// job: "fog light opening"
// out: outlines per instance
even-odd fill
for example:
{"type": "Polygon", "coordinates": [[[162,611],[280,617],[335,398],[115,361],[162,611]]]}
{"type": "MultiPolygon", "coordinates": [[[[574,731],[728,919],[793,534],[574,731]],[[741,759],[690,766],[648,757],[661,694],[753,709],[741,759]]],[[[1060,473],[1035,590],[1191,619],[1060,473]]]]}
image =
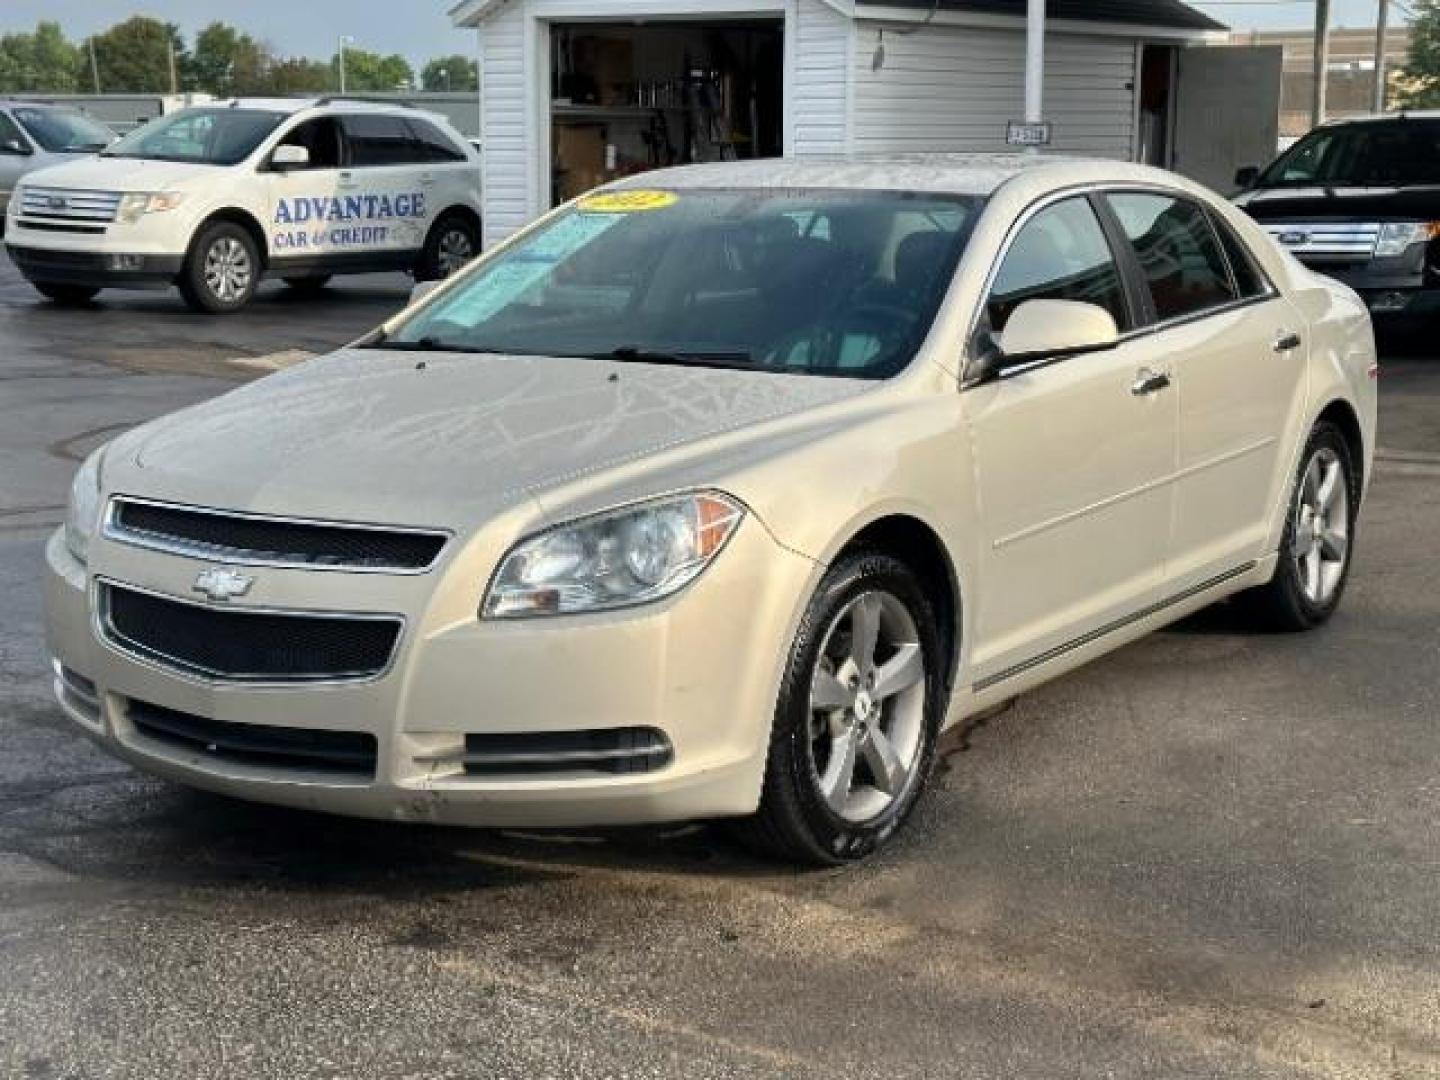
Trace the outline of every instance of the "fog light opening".
{"type": "Polygon", "coordinates": [[[107,256],[106,263],[108,270],[122,272],[143,270],[145,256],[133,254],[112,254],[107,256]]]}
{"type": "Polygon", "coordinates": [[[1394,312],[1401,311],[1408,307],[1410,299],[1409,294],[1402,291],[1394,290],[1371,295],[1369,305],[1371,310],[1375,312],[1394,312]]]}

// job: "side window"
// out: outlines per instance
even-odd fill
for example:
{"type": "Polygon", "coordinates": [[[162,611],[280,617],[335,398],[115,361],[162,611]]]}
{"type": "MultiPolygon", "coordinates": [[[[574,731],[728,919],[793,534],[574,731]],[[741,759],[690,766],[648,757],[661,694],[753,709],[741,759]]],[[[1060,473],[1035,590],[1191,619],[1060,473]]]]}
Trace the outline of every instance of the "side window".
{"type": "Polygon", "coordinates": [[[6,114],[0,111],[0,152],[22,152],[30,145],[22,135],[18,125],[6,114]]]}
{"type": "Polygon", "coordinates": [[[310,162],[308,169],[335,169],[341,167],[341,149],[342,143],[338,122],[332,117],[324,117],[302,122],[281,139],[281,144],[302,146],[309,152],[310,162]]]}
{"type": "Polygon", "coordinates": [[[1184,199],[1150,193],[1119,193],[1106,196],[1139,262],[1148,285],[1157,319],[1163,321],[1203,312],[1238,298],[1222,250],[1201,206],[1184,199]]]}
{"type": "Polygon", "coordinates": [[[1210,217],[1213,226],[1218,233],[1235,281],[1239,296],[1246,299],[1263,295],[1269,291],[1269,284],[1250,250],[1231,225],[1217,214],[1212,213],[1210,217]]]}
{"type": "Polygon", "coordinates": [[[381,114],[361,114],[344,117],[344,125],[350,148],[350,163],[358,167],[386,166],[414,163],[420,158],[403,118],[381,114]]]}
{"type": "Polygon", "coordinates": [[[418,150],[417,156],[425,161],[436,162],[454,162],[467,160],[466,156],[443,131],[430,122],[422,119],[412,118],[406,121],[418,150]]]}
{"type": "Polygon", "coordinates": [[[1093,208],[1086,199],[1078,197],[1064,200],[1039,211],[1021,228],[1003,257],[986,306],[991,330],[998,335],[1017,306],[1030,299],[1058,299],[1088,302],[1106,308],[1122,331],[1132,326],[1119,270],[1093,208]]]}

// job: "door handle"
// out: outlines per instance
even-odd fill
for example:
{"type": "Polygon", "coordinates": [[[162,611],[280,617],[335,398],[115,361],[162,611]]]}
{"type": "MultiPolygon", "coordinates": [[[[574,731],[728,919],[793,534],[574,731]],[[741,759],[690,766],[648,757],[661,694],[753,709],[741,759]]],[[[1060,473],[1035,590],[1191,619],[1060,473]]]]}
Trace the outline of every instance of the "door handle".
{"type": "Polygon", "coordinates": [[[1136,396],[1142,396],[1154,393],[1171,386],[1171,378],[1169,372],[1143,367],[1136,374],[1135,380],[1131,386],[1131,393],[1136,396]]]}
{"type": "Polygon", "coordinates": [[[338,181],[340,187],[351,187],[355,186],[354,176],[349,170],[339,172],[338,181]]]}
{"type": "Polygon", "coordinates": [[[1273,350],[1278,353],[1286,352],[1298,348],[1302,343],[1301,337],[1296,331],[1279,331],[1272,345],[1273,350]]]}

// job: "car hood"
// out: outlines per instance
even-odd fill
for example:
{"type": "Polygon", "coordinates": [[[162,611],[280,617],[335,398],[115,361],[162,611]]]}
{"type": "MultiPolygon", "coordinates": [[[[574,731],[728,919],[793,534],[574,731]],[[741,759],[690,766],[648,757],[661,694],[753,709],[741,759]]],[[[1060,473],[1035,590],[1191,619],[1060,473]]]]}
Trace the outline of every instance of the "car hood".
{"type": "Polygon", "coordinates": [[[1329,218],[1347,220],[1440,220],[1440,187],[1368,187],[1289,187],[1256,189],[1237,196],[1233,202],[1258,220],[1323,220],[1329,218]]]}
{"type": "Polygon", "coordinates": [[[26,181],[55,187],[126,192],[168,190],[198,179],[210,179],[221,166],[192,163],[146,160],[90,155],[43,168],[29,175],[26,181]]]}
{"type": "Polygon", "coordinates": [[[400,352],[352,348],[270,377],[148,425],[119,440],[106,461],[106,486],[112,490],[187,503],[273,514],[468,528],[507,508],[530,503],[545,490],[653,455],[660,456],[705,439],[836,402],[876,385],[863,380],[559,358],[400,352]]]}

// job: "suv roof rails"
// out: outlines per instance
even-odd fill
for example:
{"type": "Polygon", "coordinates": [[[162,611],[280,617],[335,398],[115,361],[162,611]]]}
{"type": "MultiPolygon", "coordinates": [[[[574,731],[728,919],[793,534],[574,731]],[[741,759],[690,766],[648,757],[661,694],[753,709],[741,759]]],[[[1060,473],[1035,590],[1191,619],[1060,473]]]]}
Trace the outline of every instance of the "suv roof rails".
{"type": "Polygon", "coordinates": [[[346,94],[323,95],[314,101],[313,107],[322,107],[339,102],[346,102],[383,105],[409,109],[418,108],[412,102],[370,96],[346,94]]]}

